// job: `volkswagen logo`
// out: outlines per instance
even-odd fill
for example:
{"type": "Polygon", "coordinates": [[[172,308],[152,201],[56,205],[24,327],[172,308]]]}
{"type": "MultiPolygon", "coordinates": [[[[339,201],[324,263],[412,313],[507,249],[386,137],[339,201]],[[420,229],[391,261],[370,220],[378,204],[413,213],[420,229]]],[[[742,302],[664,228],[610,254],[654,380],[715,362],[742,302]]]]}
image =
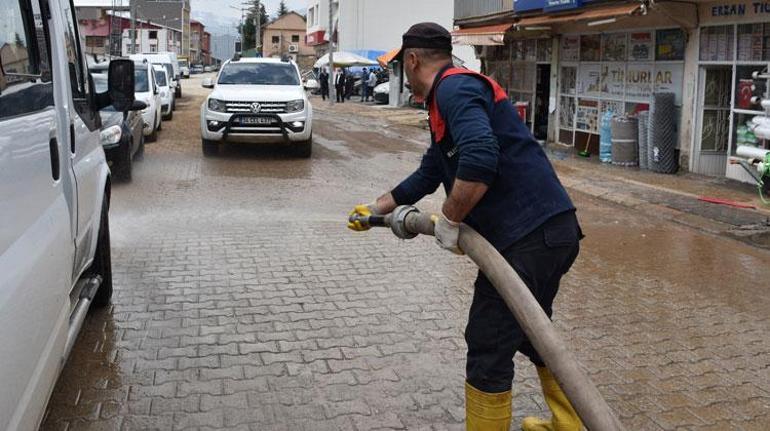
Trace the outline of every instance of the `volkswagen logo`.
{"type": "Polygon", "coordinates": [[[260,103],[256,102],[250,105],[250,109],[252,113],[256,113],[254,114],[260,113],[261,109],[262,108],[260,103]]]}

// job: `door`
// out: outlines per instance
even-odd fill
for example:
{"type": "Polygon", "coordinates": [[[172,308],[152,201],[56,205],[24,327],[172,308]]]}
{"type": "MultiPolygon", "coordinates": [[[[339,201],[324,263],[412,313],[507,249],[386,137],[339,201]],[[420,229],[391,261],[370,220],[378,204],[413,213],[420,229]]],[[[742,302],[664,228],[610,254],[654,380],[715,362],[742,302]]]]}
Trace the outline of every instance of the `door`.
{"type": "Polygon", "coordinates": [[[101,120],[98,112],[94,107],[94,101],[92,97],[94,90],[89,77],[81,42],[78,33],[78,27],[72,0],[62,0],[62,17],[64,21],[63,35],[70,81],[71,101],[68,105],[70,117],[68,143],[69,154],[72,159],[72,167],[77,186],[76,256],[74,262],[74,277],[78,278],[91,259],[95,244],[101,211],[102,186],[104,182],[104,177],[101,171],[104,165],[104,155],[100,140],[100,132],[101,120]]]}
{"type": "Polygon", "coordinates": [[[58,370],[69,308],[68,298],[74,250],[68,203],[65,187],[70,179],[67,175],[67,149],[60,136],[57,111],[55,107],[54,75],[50,66],[48,25],[42,20],[38,0],[0,0],[0,47],[0,202],[0,365],[0,429],[36,429],[58,370]]]}
{"type": "Polygon", "coordinates": [[[695,163],[693,169],[697,173],[714,176],[725,176],[730,129],[732,78],[732,66],[705,66],[700,68],[699,77],[700,86],[699,93],[699,118],[698,145],[695,163]]]}
{"type": "Polygon", "coordinates": [[[536,85],[534,121],[533,133],[537,140],[546,140],[548,131],[549,115],[550,79],[550,65],[544,64],[537,65],[536,76],[536,85]]]}

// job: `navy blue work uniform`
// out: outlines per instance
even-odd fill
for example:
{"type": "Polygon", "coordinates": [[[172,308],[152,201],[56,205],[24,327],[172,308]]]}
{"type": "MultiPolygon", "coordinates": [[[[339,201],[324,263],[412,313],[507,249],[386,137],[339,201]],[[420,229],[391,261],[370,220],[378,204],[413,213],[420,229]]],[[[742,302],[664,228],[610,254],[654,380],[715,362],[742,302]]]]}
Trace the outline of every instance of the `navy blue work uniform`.
{"type": "MultiPolygon", "coordinates": [[[[492,79],[480,74],[448,65],[438,73],[428,98],[432,141],[418,169],[391,192],[398,205],[413,204],[435,191],[441,183],[449,195],[455,179],[484,183],[490,188],[463,222],[474,228],[498,250],[517,272],[550,317],[561,277],[568,271],[578,254],[581,234],[575,213],[575,208],[545,154],[520,117],[503,89],[492,79]]],[[[511,390],[514,371],[513,358],[516,351],[524,352],[537,366],[545,366],[503,300],[485,276],[479,271],[465,335],[468,346],[466,373],[468,383],[484,392],[497,393],[511,390]]]]}

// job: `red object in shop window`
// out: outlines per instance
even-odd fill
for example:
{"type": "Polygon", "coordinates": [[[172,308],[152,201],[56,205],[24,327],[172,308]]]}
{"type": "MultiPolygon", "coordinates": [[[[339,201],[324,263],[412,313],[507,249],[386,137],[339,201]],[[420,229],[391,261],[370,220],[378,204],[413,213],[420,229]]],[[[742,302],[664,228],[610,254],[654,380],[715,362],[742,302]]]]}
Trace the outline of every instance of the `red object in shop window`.
{"type": "Polygon", "coordinates": [[[515,105],[519,116],[525,123],[527,120],[527,114],[528,102],[516,102],[515,105]]]}
{"type": "Polygon", "coordinates": [[[750,109],[752,105],[751,102],[752,95],[752,90],[753,80],[749,79],[741,79],[738,84],[737,93],[737,104],[740,109],[750,109]]]}

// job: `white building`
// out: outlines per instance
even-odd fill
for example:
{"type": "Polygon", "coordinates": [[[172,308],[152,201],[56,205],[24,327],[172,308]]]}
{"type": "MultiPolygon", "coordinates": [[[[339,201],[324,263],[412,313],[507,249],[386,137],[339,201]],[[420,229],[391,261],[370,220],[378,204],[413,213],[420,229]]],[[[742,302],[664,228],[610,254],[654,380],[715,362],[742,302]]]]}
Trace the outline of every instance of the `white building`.
{"type": "MultiPolygon", "coordinates": [[[[451,31],[453,27],[454,11],[454,0],[391,0],[387,1],[355,0],[335,0],[333,7],[334,17],[333,21],[337,35],[337,50],[348,51],[389,51],[401,45],[402,34],[413,24],[429,21],[438,23],[451,31]]],[[[329,0],[308,0],[307,31],[307,44],[316,47],[317,55],[327,52],[329,13],[329,0]]],[[[463,45],[455,45],[453,54],[466,62],[466,67],[479,71],[480,64],[472,47],[463,45]]]]}
{"type": "MultiPolygon", "coordinates": [[[[136,39],[137,48],[136,52],[142,53],[161,52],[181,52],[181,33],[177,30],[153,24],[144,24],[144,26],[137,24],[137,41],[136,39]],[[146,25],[151,28],[142,28],[146,25]]],[[[124,29],[122,36],[122,51],[124,54],[131,53],[131,29],[124,29]]]]}

